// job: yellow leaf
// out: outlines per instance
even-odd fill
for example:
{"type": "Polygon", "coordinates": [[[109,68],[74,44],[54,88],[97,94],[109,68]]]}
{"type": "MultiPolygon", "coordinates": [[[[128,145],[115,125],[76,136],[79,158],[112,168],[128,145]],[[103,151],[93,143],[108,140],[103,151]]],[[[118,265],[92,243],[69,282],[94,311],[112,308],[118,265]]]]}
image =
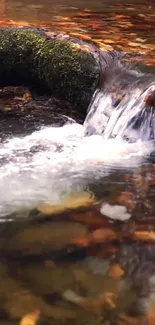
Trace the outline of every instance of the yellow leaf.
{"type": "Polygon", "coordinates": [[[115,42],[115,41],[110,39],[106,39],[105,38],[104,43],[110,44],[114,44],[115,42]]]}
{"type": "Polygon", "coordinates": [[[69,197],[62,202],[62,204],[54,205],[46,203],[42,203],[38,208],[39,211],[45,215],[49,215],[62,212],[66,210],[75,209],[81,207],[85,207],[95,203],[95,199],[89,193],[85,192],[84,193],[80,193],[69,197]]]}
{"type": "Polygon", "coordinates": [[[138,47],[142,45],[141,43],[135,42],[128,42],[128,45],[132,47],[138,47]]]}
{"type": "Polygon", "coordinates": [[[37,322],[40,316],[40,312],[41,311],[37,310],[32,313],[28,314],[21,319],[20,324],[21,325],[36,325],[37,322]]]}

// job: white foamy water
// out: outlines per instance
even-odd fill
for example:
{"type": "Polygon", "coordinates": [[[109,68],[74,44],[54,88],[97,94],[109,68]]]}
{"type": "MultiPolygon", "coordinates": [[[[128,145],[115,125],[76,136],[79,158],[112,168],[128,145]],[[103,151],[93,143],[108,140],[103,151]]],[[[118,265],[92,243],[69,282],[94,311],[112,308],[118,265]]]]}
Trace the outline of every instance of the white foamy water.
{"type": "MultiPolygon", "coordinates": [[[[109,139],[111,137],[126,137],[133,140],[141,139],[145,141],[155,137],[155,109],[151,107],[146,107],[145,100],[149,94],[151,94],[155,89],[155,85],[152,85],[145,90],[137,86],[134,90],[129,84],[129,86],[124,97],[115,108],[113,103],[114,99],[111,93],[106,90],[97,90],[93,98],[88,114],[84,123],[85,134],[90,134],[94,133],[101,134],[105,139],[109,139]]],[[[121,94],[118,93],[118,99],[121,94]]]]}
{"type": "Polygon", "coordinates": [[[3,142],[0,146],[0,215],[1,217],[11,212],[25,208],[30,209],[37,206],[41,202],[46,201],[55,203],[60,201],[63,196],[68,194],[73,191],[80,191],[88,184],[90,180],[106,175],[110,172],[110,166],[126,166],[131,167],[140,163],[144,156],[148,155],[152,149],[152,142],[143,142],[139,140],[133,144],[125,142],[120,138],[105,140],[101,136],[95,135],[88,137],[84,137],[84,129],[82,125],[75,124],[67,124],[62,127],[46,127],[29,135],[20,138],[16,137],[3,142]]]}

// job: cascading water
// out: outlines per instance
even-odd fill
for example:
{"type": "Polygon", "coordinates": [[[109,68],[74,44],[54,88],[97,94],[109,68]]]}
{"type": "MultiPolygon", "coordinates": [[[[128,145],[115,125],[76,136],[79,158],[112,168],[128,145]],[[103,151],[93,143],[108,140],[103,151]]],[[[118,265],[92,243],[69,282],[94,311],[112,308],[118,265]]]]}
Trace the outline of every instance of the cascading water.
{"type": "Polygon", "coordinates": [[[132,83],[125,79],[124,85],[118,75],[113,80],[112,85],[107,81],[104,90],[101,89],[95,92],[89,112],[83,125],[68,121],[63,127],[57,127],[53,126],[41,128],[39,131],[35,131],[29,135],[21,137],[13,137],[4,141],[0,145],[0,210],[1,222],[6,215],[22,209],[31,209],[37,206],[41,202],[60,202],[62,197],[74,191],[80,191],[91,182],[104,176],[110,171],[109,166],[134,166],[138,164],[144,156],[149,154],[152,149],[152,142],[147,141],[152,135],[152,130],[154,130],[154,113],[153,108],[148,108],[147,114],[144,104],[146,96],[149,92],[154,90],[155,86],[152,84],[147,88],[143,81],[142,86],[136,82],[132,83]],[[133,127],[140,115],[140,124],[133,133],[133,127]],[[123,136],[136,139],[134,143],[124,140],[123,136]],[[119,91],[114,91],[114,86],[118,86],[119,91]]]}
{"type": "Polygon", "coordinates": [[[94,95],[86,118],[84,123],[85,135],[99,134],[103,136],[104,139],[119,137],[125,138],[134,142],[139,139],[144,141],[148,140],[155,139],[155,102],[148,104],[147,100],[155,91],[155,82],[153,85],[151,80],[143,81],[141,85],[140,79],[146,77],[142,74],[130,71],[129,71],[127,76],[130,80],[126,80],[125,74],[120,76],[115,70],[111,73],[110,80],[106,81],[103,88],[97,90],[94,95]]]}

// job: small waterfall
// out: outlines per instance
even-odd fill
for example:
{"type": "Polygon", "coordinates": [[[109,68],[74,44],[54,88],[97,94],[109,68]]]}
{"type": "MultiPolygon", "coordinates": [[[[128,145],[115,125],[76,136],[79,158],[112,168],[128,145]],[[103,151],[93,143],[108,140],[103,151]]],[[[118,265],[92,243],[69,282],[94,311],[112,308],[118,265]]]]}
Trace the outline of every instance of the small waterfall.
{"type": "Polygon", "coordinates": [[[113,69],[113,71],[109,72],[106,76],[102,87],[96,91],[91,102],[87,116],[84,123],[84,129],[85,135],[91,135],[95,134],[102,135],[104,139],[119,137],[127,139],[134,142],[138,139],[145,140],[155,139],[155,82],[150,75],[145,75],[136,71],[121,70],[113,69]]]}
{"type": "MultiPolygon", "coordinates": [[[[155,84],[151,77],[135,71],[131,72],[124,69],[119,64],[119,68],[113,67],[113,71],[108,66],[108,71],[104,72],[104,66],[108,63],[104,61],[103,70],[104,81],[102,86],[95,93],[93,97],[89,112],[83,126],[68,118],[63,126],[56,125],[44,126],[30,134],[19,136],[13,136],[0,141],[0,222],[4,221],[14,213],[18,217],[27,215],[27,211],[34,209],[42,202],[49,202],[52,204],[59,204],[64,198],[72,193],[80,192],[89,187],[89,185],[101,180],[104,187],[103,178],[116,169],[129,169],[141,165],[147,159],[154,148],[153,141],[146,141],[151,138],[155,138],[155,120],[153,103],[154,97],[149,98],[149,94],[155,93],[155,84]],[[123,140],[127,137],[130,141],[123,140]]],[[[106,56],[106,60],[111,63],[111,58],[106,56]]]]}

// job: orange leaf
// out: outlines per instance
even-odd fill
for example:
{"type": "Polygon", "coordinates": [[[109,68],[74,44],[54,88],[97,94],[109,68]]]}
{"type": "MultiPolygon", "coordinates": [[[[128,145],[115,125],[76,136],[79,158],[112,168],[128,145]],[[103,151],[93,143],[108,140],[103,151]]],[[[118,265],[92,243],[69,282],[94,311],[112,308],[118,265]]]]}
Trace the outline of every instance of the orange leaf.
{"type": "Polygon", "coordinates": [[[153,311],[151,312],[149,312],[147,316],[148,324],[149,325],[155,325],[155,312],[153,311]]]}
{"type": "Polygon", "coordinates": [[[75,239],[74,239],[72,243],[73,244],[74,244],[81,247],[86,247],[90,246],[91,242],[91,237],[79,237],[75,239]]]}
{"type": "Polygon", "coordinates": [[[124,275],[124,271],[119,264],[114,264],[116,265],[112,265],[109,271],[109,275],[113,277],[114,278],[118,278],[124,275]]]}
{"type": "Polygon", "coordinates": [[[37,322],[40,316],[40,312],[41,311],[37,310],[32,313],[28,314],[21,319],[20,324],[21,325],[36,325],[37,322]]]}
{"type": "Polygon", "coordinates": [[[92,237],[92,241],[95,243],[100,243],[109,242],[117,238],[117,237],[116,233],[112,230],[108,228],[104,228],[106,229],[97,229],[97,230],[93,232],[92,237]]]}
{"type": "Polygon", "coordinates": [[[137,231],[133,234],[135,235],[136,239],[144,241],[155,241],[155,232],[151,231],[137,231]]]}

